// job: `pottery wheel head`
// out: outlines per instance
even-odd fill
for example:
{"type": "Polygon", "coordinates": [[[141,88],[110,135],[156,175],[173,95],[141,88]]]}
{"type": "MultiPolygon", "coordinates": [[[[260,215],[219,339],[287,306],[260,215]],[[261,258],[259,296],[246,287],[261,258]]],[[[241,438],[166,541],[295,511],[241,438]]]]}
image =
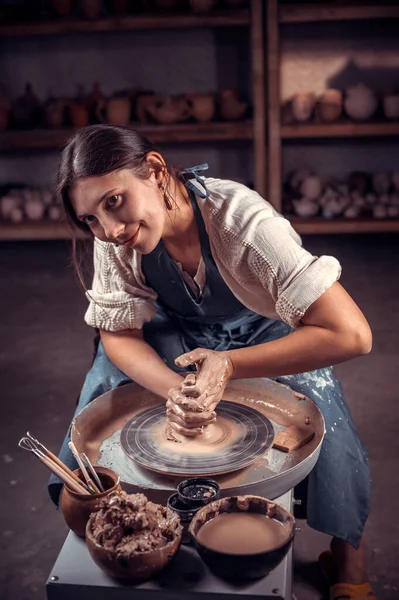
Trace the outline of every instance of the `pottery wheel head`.
{"type": "Polygon", "coordinates": [[[176,476],[197,476],[202,475],[215,476],[244,468],[265,454],[272,444],[274,437],[273,425],[265,415],[253,408],[228,401],[222,401],[218,406],[216,422],[206,427],[203,434],[194,438],[188,438],[177,433],[167,424],[165,405],[160,405],[147,409],[136,415],[126,423],[121,432],[121,444],[125,453],[140,466],[156,472],[176,476]]]}

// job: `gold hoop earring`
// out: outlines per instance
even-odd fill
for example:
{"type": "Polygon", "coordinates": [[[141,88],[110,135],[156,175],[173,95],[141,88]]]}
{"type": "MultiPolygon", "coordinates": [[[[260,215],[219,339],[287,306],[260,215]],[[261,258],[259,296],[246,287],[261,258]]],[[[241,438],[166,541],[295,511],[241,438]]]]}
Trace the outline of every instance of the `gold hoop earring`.
{"type": "Polygon", "coordinates": [[[172,210],[173,207],[171,202],[168,196],[164,186],[165,185],[161,184],[159,186],[160,190],[163,195],[164,202],[167,209],[168,210],[172,210]]]}

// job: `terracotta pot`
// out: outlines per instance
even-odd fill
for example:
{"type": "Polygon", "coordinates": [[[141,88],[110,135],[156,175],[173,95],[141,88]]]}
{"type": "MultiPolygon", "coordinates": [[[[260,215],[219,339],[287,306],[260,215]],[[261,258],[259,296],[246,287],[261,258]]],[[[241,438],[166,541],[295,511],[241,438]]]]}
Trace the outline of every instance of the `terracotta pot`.
{"type": "Polygon", "coordinates": [[[158,9],[163,10],[171,10],[175,9],[178,5],[179,4],[179,0],[155,0],[155,5],[158,9]]]}
{"type": "Polygon", "coordinates": [[[163,124],[171,124],[187,120],[191,115],[191,110],[185,97],[171,97],[165,94],[157,94],[154,101],[146,106],[146,110],[156,122],[163,124]]]}
{"type": "Polygon", "coordinates": [[[394,120],[399,119],[399,93],[395,94],[391,94],[384,97],[383,102],[383,106],[384,114],[387,119],[394,120]]]}
{"type": "Polygon", "coordinates": [[[0,130],[2,130],[3,131],[7,129],[9,121],[9,116],[10,112],[8,109],[0,107],[0,130]]]}
{"type": "Polygon", "coordinates": [[[79,7],[82,14],[85,18],[92,19],[98,19],[101,13],[102,4],[101,0],[79,0],[79,7]]]}
{"type": "Polygon", "coordinates": [[[239,96],[237,92],[233,90],[222,90],[219,95],[220,109],[220,116],[223,120],[230,121],[234,121],[242,119],[245,115],[247,111],[248,106],[246,102],[240,100],[239,96]]]}
{"type": "Polygon", "coordinates": [[[191,9],[195,12],[207,12],[212,10],[216,4],[216,0],[189,0],[190,5],[191,9]]]}
{"type": "Polygon", "coordinates": [[[108,10],[111,14],[120,15],[118,16],[126,15],[129,11],[130,0],[108,0],[107,4],[106,5],[108,10]]]}
{"type": "Polygon", "coordinates": [[[64,120],[64,109],[65,107],[63,103],[59,101],[52,101],[45,107],[44,112],[44,119],[45,123],[48,127],[56,129],[62,127],[64,120]]]}
{"type": "Polygon", "coordinates": [[[316,101],[316,95],[312,92],[300,92],[295,94],[292,100],[292,108],[295,119],[299,122],[304,122],[308,121],[312,117],[313,111],[315,107],[316,101]]]}
{"type": "Polygon", "coordinates": [[[207,122],[212,121],[215,115],[215,97],[211,94],[186,94],[186,98],[191,109],[192,115],[196,121],[201,122],[207,122]]]}
{"type": "Polygon", "coordinates": [[[131,107],[130,98],[125,96],[111,98],[107,101],[105,110],[106,114],[106,119],[109,124],[124,126],[130,122],[131,111],[131,107]]]}
{"type": "Polygon", "coordinates": [[[70,118],[73,126],[77,128],[85,127],[88,123],[89,117],[89,111],[87,107],[82,103],[78,101],[70,101],[69,106],[70,118]]]}
{"type": "MultiPolygon", "coordinates": [[[[105,467],[97,466],[93,466],[98,475],[103,486],[106,491],[96,494],[85,495],[77,493],[64,486],[61,499],[61,507],[64,518],[69,528],[78,536],[84,538],[85,534],[86,525],[89,519],[90,515],[101,500],[114,491],[121,491],[120,478],[118,474],[112,470],[105,467]]],[[[82,480],[82,474],[79,468],[73,472],[82,480]]]]}
{"type": "Polygon", "coordinates": [[[336,120],[341,116],[343,108],[343,96],[341,90],[331,89],[327,89],[321,96],[319,100],[320,111],[320,115],[321,119],[325,122],[332,122],[336,120]]]}
{"type": "Polygon", "coordinates": [[[72,6],[72,0],[52,0],[52,4],[53,10],[55,14],[62,17],[66,17],[69,16],[72,6]]]}

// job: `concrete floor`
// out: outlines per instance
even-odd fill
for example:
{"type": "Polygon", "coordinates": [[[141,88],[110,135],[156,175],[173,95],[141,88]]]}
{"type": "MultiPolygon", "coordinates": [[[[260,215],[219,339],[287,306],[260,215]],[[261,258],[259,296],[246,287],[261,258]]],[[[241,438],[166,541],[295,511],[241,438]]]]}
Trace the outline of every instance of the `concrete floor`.
{"type": "MultiPolygon", "coordinates": [[[[61,514],[55,510],[46,493],[47,471],[35,459],[17,447],[18,440],[28,429],[51,449],[58,450],[74,409],[76,399],[92,355],[92,332],[83,322],[86,300],[74,276],[69,257],[69,244],[62,242],[20,243],[2,243],[0,250],[0,279],[2,283],[0,337],[1,425],[1,470],[3,489],[0,499],[1,528],[0,533],[0,600],[44,600],[45,582],[67,533],[61,514]]],[[[337,372],[342,382],[360,434],[368,449],[373,477],[373,501],[367,532],[370,577],[380,600],[399,599],[399,525],[396,518],[399,490],[399,437],[397,433],[399,409],[396,381],[399,367],[399,280],[398,275],[399,235],[309,237],[303,241],[314,254],[334,254],[343,264],[342,282],[366,314],[374,332],[374,348],[370,355],[337,367],[337,372]]],[[[315,562],[319,552],[327,546],[329,538],[310,530],[302,520],[295,544],[295,595],[298,600],[321,599],[325,587],[315,562]]]]}

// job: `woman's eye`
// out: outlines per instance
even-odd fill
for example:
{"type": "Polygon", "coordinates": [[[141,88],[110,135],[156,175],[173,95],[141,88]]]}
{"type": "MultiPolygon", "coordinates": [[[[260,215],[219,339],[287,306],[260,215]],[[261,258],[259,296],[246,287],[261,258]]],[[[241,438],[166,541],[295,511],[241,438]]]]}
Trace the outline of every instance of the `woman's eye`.
{"type": "Polygon", "coordinates": [[[87,224],[88,225],[92,225],[96,221],[96,217],[92,215],[86,215],[88,216],[84,217],[83,222],[87,224]]]}
{"type": "Polygon", "coordinates": [[[106,207],[109,209],[111,209],[115,207],[120,204],[121,195],[114,195],[107,198],[106,203],[106,207]]]}

